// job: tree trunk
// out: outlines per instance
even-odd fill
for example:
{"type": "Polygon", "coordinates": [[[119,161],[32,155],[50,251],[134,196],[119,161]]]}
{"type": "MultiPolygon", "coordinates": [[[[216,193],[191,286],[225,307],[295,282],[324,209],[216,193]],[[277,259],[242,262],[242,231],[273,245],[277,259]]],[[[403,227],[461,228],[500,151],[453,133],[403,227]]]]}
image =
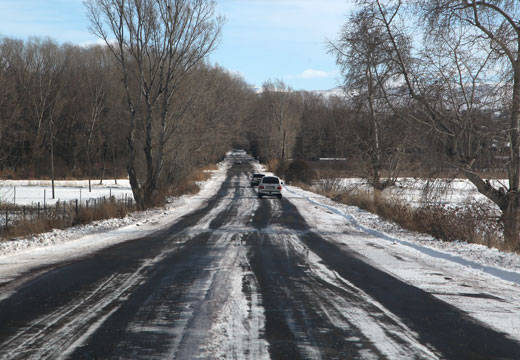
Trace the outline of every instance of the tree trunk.
{"type": "Polygon", "coordinates": [[[91,181],[91,163],[90,148],[90,144],[88,144],[87,147],[87,164],[88,178],[89,192],[92,192],[91,181]]]}
{"type": "Polygon", "coordinates": [[[107,161],[106,156],[106,152],[104,158],[103,166],[100,178],[100,183],[98,184],[102,185],[103,183],[103,182],[105,175],[107,161]]]}
{"type": "Polygon", "coordinates": [[[112,151],[113,169],[114,182],[117,186],[117,171],[116,160],[114,146],[112,146],[112,151]]]}
{"type": "Polygon", "coordinates": [[[503,209],[504,233],[504,240],[506,245],[512,250],[520,250],[520,231],[519,224],[520,206],[518,197],[520,192],[520,67],[520,63],[517,62],[515,69],[512,104],[512,109],[510,125],[511,155],[511,162],[509,170],[509,188],[507,202],[507,207],[503,209]]]}
{"type": "Polygon", "coordinates": [[[52,195],[52,199],[55,199],[55,179],[54,158],[54,154],[53,133],[53,121],[51,118],[50,125],[50,142],[51,162],[51,179],[52,195]]]}
{"type": "Polygon", "coordinates": [[[520,230],[520,223],[519,219],[520,213],[520,208],[518,200],[518,196],[515,192],[510,192],[507,207],[503,209],[502,215],[502,219],[504,227],[504,242],[508,249],[517,251],[520,250],[519,236],[520,230]]]}

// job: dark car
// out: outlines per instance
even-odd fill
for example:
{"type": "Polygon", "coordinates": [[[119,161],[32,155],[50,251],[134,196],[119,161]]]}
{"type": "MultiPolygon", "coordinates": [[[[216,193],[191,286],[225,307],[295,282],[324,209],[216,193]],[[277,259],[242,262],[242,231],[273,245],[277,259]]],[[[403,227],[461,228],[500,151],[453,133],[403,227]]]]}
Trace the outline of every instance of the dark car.
{"type": "Polygon", "coordinates": [[[265,175],[260,173],[255,173],[251,176],[250,185],[251,183],[251,187],[258,186],[261,180],[265,175]]]}

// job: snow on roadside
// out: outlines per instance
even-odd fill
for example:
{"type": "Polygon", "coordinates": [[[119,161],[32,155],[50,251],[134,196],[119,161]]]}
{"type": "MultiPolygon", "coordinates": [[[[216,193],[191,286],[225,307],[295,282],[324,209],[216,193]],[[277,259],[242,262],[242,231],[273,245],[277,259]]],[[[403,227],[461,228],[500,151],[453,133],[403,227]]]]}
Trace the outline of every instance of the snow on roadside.
{"type": "Polygon", "coordinates": [[[382,219],[377,215],[353,206],[346,205],[338,203],[324,196],[297,188],[293,187],[289,187],[290,190],[299,195],[324,206],[324,208],[331,207],[341,213],[346,214],[356,223],[368,229],[378,232],[390,240],[397,239],[413,244],[414,243],[427,248],[455,256],[486,266],[520,273],[520,255],[502,251],[482,245],[463,242],[458,241],[452,242],[441,241],[430,236],[409,231],[402,228],[396,224],[382,219]]]}
{"type": "Polygon", "coordinates": [[[181,217],[199,207],[215,194],[226,177],[226,173],[231,163],[224,161],[218,165],[218,170],[213,171],[211,178],[199,184],[201,189],[197,195],[185,195],[171,199],[170,203],[166,207],[151,209],[146,211],[132,213],[121,219],[109,219],[95,222],[62,230],[57,229],[50,232],[37,235],[31,237],[0,241],[0,283],[7,282],[15,276],[31,268],[45,264],[50,264],[79,257],[117,243],[145,236],[167,226],[181,217]]]}
{"type": "Polygon", "coordinates": [[[355,207],[340,204],[320,195],[289,186],[285,195],[298,209],[313,231],[339,246],[347,246],[349,251],[356,253],[368,263],[411,285],[423,290],[445,302],[457,307],[475,319],[484,323],[500,332],[507,334],[513,339],[520,340],[520,272],[518,268],[520,257],[514,254],[508,254],[484,247],[476,248],[470,244],[458,243],[451,246],[430,238],[392,226],[377,216],[355,207]],[[502,257],[511,260],[505,264],[500,263],[502,257]],[[431,244],[437,244],[439,249],[434,248],[431,244]]]}

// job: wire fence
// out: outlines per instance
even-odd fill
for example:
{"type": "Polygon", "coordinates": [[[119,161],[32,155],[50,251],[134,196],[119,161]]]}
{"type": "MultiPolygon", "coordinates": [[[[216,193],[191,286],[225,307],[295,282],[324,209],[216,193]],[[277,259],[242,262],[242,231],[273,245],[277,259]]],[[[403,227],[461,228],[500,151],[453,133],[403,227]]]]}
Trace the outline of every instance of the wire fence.
{"type": "Polygon", "coordinates": [[[0,236],[3,237],[38,232],[33,230],[36,223],[43,223],[53,224],[53,227],[60,227],[62,228],[92,221],[113,217],[122,217],[128,213],[135,210],[135,202],[132,196],[125,194],[119,197],[113,196],[105,196],[83,200],[76,199],[67,201],[58,201],[51,205],[45,202],[38,202],[31,205],[19,205],[4,203],[0,205],[0,236]]]}

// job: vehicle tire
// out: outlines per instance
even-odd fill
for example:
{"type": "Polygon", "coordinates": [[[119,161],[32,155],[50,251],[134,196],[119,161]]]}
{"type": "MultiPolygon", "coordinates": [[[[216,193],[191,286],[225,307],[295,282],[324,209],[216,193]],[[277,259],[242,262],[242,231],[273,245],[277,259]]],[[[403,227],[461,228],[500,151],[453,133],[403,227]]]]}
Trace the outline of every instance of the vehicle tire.
{"type": "Polygon", "coordinates": [[[282,194],[278,194],[280,195],[277,195],[278,199],[282,199],[282,194]]]}
{"type": "Polygon", "coordinates": [[[257,195],[259,199],[261,199],[263,195],[261,194],[259,194],[257,195]]]}

